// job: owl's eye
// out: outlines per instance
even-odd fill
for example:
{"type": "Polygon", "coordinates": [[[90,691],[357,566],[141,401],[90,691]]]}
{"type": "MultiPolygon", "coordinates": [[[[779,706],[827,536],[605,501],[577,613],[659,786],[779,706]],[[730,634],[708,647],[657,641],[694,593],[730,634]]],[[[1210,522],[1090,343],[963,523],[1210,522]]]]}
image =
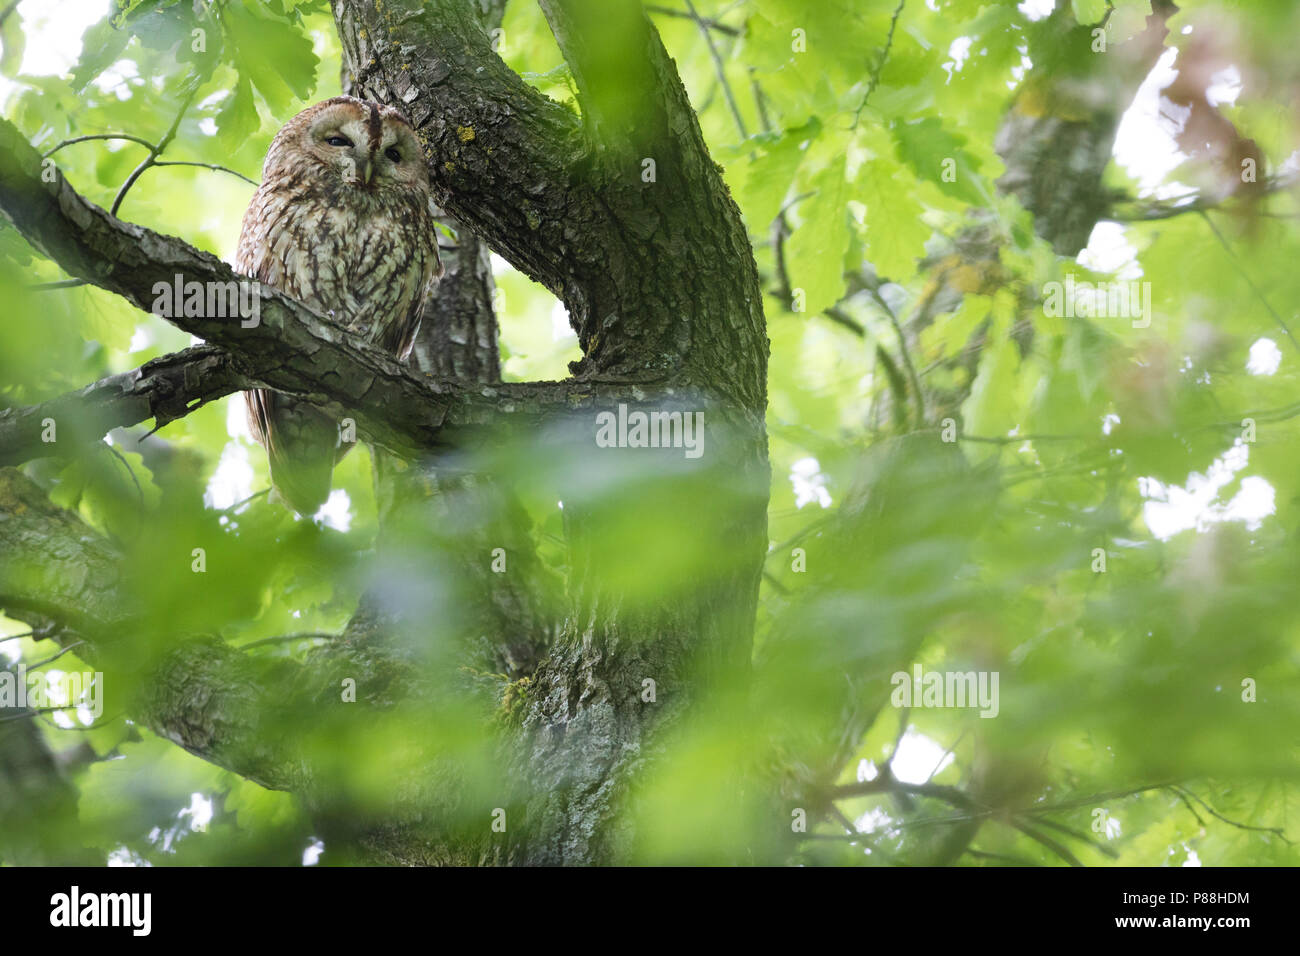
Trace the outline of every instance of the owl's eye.
{"type": "Polygon", "coordinates": [[[401,153],[394,147],[389,147],[385,152],[385,156],[395,164],[399,163],[401,159],[401,153]]]}
{"type": "Polygon", "coordinates": [[[336,147],[351,147],[354,145],[351,140],[346,137],[339,135],[333,135],[326,138],[325,142],[329,145],[336,147]]]}

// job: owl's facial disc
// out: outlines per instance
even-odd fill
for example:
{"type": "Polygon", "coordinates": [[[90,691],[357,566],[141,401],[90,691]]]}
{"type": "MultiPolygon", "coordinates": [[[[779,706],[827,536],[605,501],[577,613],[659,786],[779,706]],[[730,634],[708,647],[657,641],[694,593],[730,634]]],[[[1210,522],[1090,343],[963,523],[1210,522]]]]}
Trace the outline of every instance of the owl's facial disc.
{"type": "Polygon", "coordinates": [[[337,97],[316,107],[305,129],[296,130],[298,150],[319,164],[325,181],[375,194],[394,192],[426,194],[430,185],[422,149],[410,124],[397,109],[346,97],[337,97]]]}
{"type": "Polygon", "coordinates": [[[371,181],[374,171],[367,126],[364,120],[356,116],[354,111],[330,110],[323,113],[308,131],[308,150],[323,164],[338,174],[344,183],[353,186],[365,186],[371,181]]]}
{"type": "Polygon", "coordinates": [[[412,129],[404,122],[384,119],[380,140],[372,158],[375,168],[374,180],[378,186],[416,187],[426,185],[428,176],[423,153],[412,129]]]}

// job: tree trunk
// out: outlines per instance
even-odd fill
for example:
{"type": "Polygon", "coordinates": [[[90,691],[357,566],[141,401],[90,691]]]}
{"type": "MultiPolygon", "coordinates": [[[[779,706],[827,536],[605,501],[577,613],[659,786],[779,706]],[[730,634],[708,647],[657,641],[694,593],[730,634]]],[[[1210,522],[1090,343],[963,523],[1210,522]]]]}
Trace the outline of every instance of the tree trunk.
{"type": "MultiPolygon", "coordinates": [[[[354,88],[407,109],[433,153],[430,166],[438,198],[466,229],[479,231],[519,267],[556,291],[569,309],[585,357],[573,368],[577,380],[643,386],[648,408],[704,412],[706,454],[697,462],[664,463],[629,449],[594,449],[595,409],[553,424],[531,454],[543,456],[558,443],[564,460],[556,469],[570,560],[568,609],[514,716],[514,735],[502,743],[501,757],[510,767],[505,841],[483,830],[450,857],[472,863],[489,857],[517,863],[609,863],[632,858],[636,826],[612,827],[656,757],[658,734],[746,674],[765,541],[768,470],[763,425],[766,349],[758,279],[742,221],[705,149],[693,111],[663,47],[636,4],[546,4],[546,12],[578,78],[586,118],[580,129],[569,122],[544,146],[562,184],[565,205],[550,204],[561,189],[537,190],[522,203],[524,222],[508,220],[522,204],[503,201],[516,184],[537,179],[528,150],[511,151],[519,107],[503,108],[492,85],[478,83],[479,68],[489,57],[487,28],[454,3],[382,5],[337,2],[334,7],[354,88]],[[665,571],[635,545],[610,546],[609,530],[629,518],[685,557],[703,547],[724,555],[723,572],[706,581],[682,574],[671,601],[647,600],[628,588],[642,567],[665,571]],[[645,83],[630,99],[603,82],[601,54],[583,43],[578,25],[598,22],[611,16],[645,83]],[[563,247],[570,253],[556,265],[535,244],[563,247]],[[596,468],[607,478],[594,493],[583,478],[596,468]],[[424,56],[397,55],[414,45],[424,56]]],[[[479,368],[470,356],[481,333],[444,338],[428,354],[432,368],[479,368]]],[[[435,317],[434,329],[483,327],[454,306],[435,317]]],[[[489,604],[514,575],[479,575],[478,590],[489,604]]],[[[490,540],[478,536],[466,564],[487,568],[490,540]]],[[[500,78],[513,97],[528,105],[538,98],[509,74],[500,78]]],[[[462,499],[463,488],[437,489],[462,499]]]]}

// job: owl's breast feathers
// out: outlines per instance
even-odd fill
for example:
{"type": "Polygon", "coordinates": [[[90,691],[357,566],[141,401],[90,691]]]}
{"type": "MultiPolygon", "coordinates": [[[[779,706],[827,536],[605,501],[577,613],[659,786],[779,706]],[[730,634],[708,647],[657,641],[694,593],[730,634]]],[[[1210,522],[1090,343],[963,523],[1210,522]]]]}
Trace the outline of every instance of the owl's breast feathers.
{"type": "MultiPolygon", "coordinates": [[[[309,177],[290,175],[262,183],[246,212],[235,262],[236,269],[300,301],[331,320],[404,360],[413,346],[424,298],[441,273],[434,226],[426,192],[390,190],[377,193],[310,183],[309,177]]],[[[351,447],[340,442],[336,422],[302,398],[258,388],[246,394],[250,431],[267,448],[272,482],[280,498],[301,515],[313,515],[329,496],[333,466],[351,447]]]]}
{"type": "Polygon", "coordinates": [[[235,263],[236,269],[303,302],[317,312],[403,359],[408,355],[418,327],[421,304],[441,273],[433,218],[425,196],[400,192],[376,194],[354,189],[332,189],[290,178],[286,183],[260,187],[246,213],[235,263]]]}

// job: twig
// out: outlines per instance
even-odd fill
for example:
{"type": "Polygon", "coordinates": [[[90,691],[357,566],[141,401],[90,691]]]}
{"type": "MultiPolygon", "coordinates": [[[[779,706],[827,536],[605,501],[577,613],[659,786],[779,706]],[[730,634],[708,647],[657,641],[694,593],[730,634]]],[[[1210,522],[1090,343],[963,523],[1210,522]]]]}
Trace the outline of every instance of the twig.
{"type": "Polygon", "coordinates": [[[1042,804],[1022,809],[1020,813],[1039,814],[1090,807],[1106,801],[1132,796],[1147,792],[1169,788],[1173,785],[1169,780],[1161,783],[1143,785],[1132,789],[1102,792],[1052,804],[1042,804]]]}
{"type": "Polygon", "coordinates": [[[1091,846],[1099,852],[1113,859],[1117,859],[1119,855],[1114,849],[1101,843],[1082,831],[1048,819],[1043,818],[1036,821],[1041,825],[1057,830],[1091,846]]]}
{"type": "Polygon", "coordinates": [[[1282,828],[1274,827],[1262,827],[1249,825],[1232,820],[1217,811],[1204,800],[1189,789],[1181,788],[1170,784],[1169,789],[1180,796],[1189,796],[1200,804],[1205,810],[1216,818],[1234,827],[1245,830],[1271,833],[1290,845],[1292,841],[1286,837],[1285,832],[1282,828]]]}
{"type": "Polygon", "coordinates": [[[267,495],[272,490],[268,487],[252,494],[230,506],[219,511],[220,514],[229,514],[235,511],[260,497],[267,495]]]}
{"type": "Polygon", "coordinates": [[[1036,831],[1021,821],[1013,819],[1008,821],[1011,826],[1038,842],[1051,851],[1065,860],[1073,867],[1083,867],[1084,865],[1069,849],[1045,834],[1036,831]]]}
{"type": "Polygon", "coordinates": [[[963,730],[956,741],[942,754],[931,771],[926,780],[928,784],[944,765],[944,760],[955,752],[956,747],[961,744],[969,730],[963,730]]]}
{"type": "Polygon", "coordinates": [[[73,710],[80,706],[79,704],[73,704],[71,705],[65,705],[34,709],[30,709],[23,713],[6,716],[0,716],[0,723],[24,719],[30,719],[45,714],[69,710],[73,710]]]}
{"type": "Polygon", "coordinates": [[[1248,285],[1275,320],[1278,325],[1292,342],[1296,349],[1300,352],[1300,343],[1293,334],[1288,326],[1267,299],[1246,270],[1224,236],[1210,218],[1207,212],[1201,210],[1200,214],[1221,244],[1248,285]]]}
{"type": "Polygon", "coordinates": [[[904,331],[896,315],[891,310],[887,313],[898,338],[900,351],[915,397],[915,410],[914,427],[918,429],[924,426],[925,420],[925,401],[920,380],[913,362],[904,331]]]}
{"type": "Polygon", "coordinates": [[[914,396],[914,428],[919,429],[923,426],[925,418],[924,397],[919,376],[912,360],[905,333],[897,315],[880,293],[878,288],[866,287],[872,298],[888,317],[897,336],[902,359],[914,396]]]}
{"type": "Polygon", "coordinates": [[[974,800],[962,791],[952,786],[932,784],[912,784],[897,780],[890,774],[883,773],[873,780],[841,785],[830,788],[828,794],[832,800],[882,793],[905,793],[910,795],[934,798],[963,809],[977,809],[978,806],[974,800]]]}
{"type": "MultiPolygon", "coordinates": [[[[1191,192],[1168,201],[1144,203],[1135,198],[1121,197],[1116,200],[1117,204],[1134,206],[1133,210],[1113,209],[1106,218],[1121,222],[1146,222],[1166,220],[1188,213],[1206,211],[1212,209],[1224,209],[1226,201],[1243,198],[1236,195],[1230,195],[1217,200],[1206,198],[1191,192]],[[1190,198],[1192,202],[1180,202],[1190,198]]],[[[1261,195],[1265,196],[1284,191],[1297,183],[1297,174],[1287,174],[1269,178],[1263,185],[1261,195]]],[[[1288,215],[1262,212],[1261,215],[1271,216],[1288,215]]]]}
{"type": "MultiPolygon", "coordinates": [[[[806,198],[812,197],[813,193],[808,192],[797,195],[782,205],[771,226],[771,242],[779,287],[774,290],[768,290],[768,294],[781,301],[786,310],[790,310],[792,291],[784,255],[784,241],[791,231],[785,213],[806,198]]],[[[821,314],[861,338],[865,338],[866,330],[862,323],[852,317],[837,304],[824,309],[821,314]]],[[[751,77],[751,87],[763,132],[771,133],[771,126],[762,90],[756,79],[751,77]]]]}
{"type": "Polygon", "coordinates": [[[829,808],[830,813],[841,825],[845,829],[846,833],[856,837],[861,837],[862,835],[857,829],[853,822],[846,817],[833,803],[829,808]]]}
{"type": "Polygon", "coordinates": [[[104,444],[127,471],[135,486],[142,506],[146,503],[144,493],[139,481],[130,464],[117,448],[112,445],[104,444]]]}
{"type": "Polygon", "coordinates": [[[238,645],[237,649],[242,651],[257,647],[303,640],[334,640],[338,635],[321,632],[303,632],[276,636],[260,639],[242,645],[238,645]]]}
{"type": "Polygon", "coordinates": [[[956,440],[992,444],[1013,444],[1028,441],[1044,442],[1061,441],[1093,441],[1091,437],[1074,435],[1030,434],[1010,436],[978,436],[959,434],[956,440]]]}
{"type": "Polygon", "coordinates": [[[259,185],[258,181],[254,180],[235,170],[221,165],[192,161],[157,161],[152,164],[157,167],[172,166],[185,166],[205,168],[211,170],[224,172],[237,177],[255,187],[259,185]]]}
{"type": "Polygon", "coordinates": [[[27,288],[33,291],[48,291],[66,288],[71,288],[86,285],[87,281],[80,279],[67,279],[29,285],[27,288]]]}
{"type": "Polygon", "coordinates": [[[27,666],[27,671],[31,671],[50,663],[65,655],[75,648],[86,642],[79,640],[68,645],[53,655],[45,659],[27,666]]]}
{"type": "MultiPolygon", "coordinates": [[[[790,233],[790,227],[786,218],[786,213],[801,201],[810,197],[816,193],[808,192],[797,195],[784,204],[772,223],[772,238],[770,242],[772,247],[777,283],[777,288],[767,290],[767,294],[783,304],[785,311],[791,311],[793,291],[786,264],[784,250],[784,240],[790,233]]],[[[863,339],[866,335],[866,328],[837,304],[824,308],[820,314],[863,339]]]]}
{"type": "MultiPolygon", "coordinates": [[[[45,725],[56,730],[66,732],[88,732],[100,729],[112,723],[126,714],[126,710],[119,710],[95,723],[87,725],[75,725],[66,727],[49,720],[41,720],[45,725]]],[[[95,760],[88,762],[96,763],[114,759],[117,752],[117,747],[102,756],[97,756],[95,760]]]]}
{"type": "Polygon", "coordinates": [[[986,859],[1005,863],[1016,866],[1039,867],[1043,864],[1041,864],[1024,858],[976,850],[968,847],[963,852],[977,859],[986,859]]]}
{"type": "Polygon", "coordinates": [[[754,97],[757,111],[759,116],[761,129],[765,132],[771,132],[771,125],[763,91],[757,80],[753,75],[753,69],[751,66],[751,91],[754,97]]]}
{"type": "Polygon", "coordinates": [[[784,541],[776,545],[768,552],[768,556],[784,555],[787,550],[829,523],[829,517],[823,516],[814,520],[792,536],[784,541]]]}
{"type": "Polygon", "coordinates": [[[790,589],[785,586],[777,577],[767,570],[763,570],[763,577],[779,594],[786,595],[790,593],[790,589]]]}
{"type": "Polygon", "coordinates": [[[892,778],[892,766],[900,747],[909,725],[910,707],[905,707],[900,710],[899,726],[886,766],[890,769],[892,778]]]}
{"type": "Polygon", "coordinates": [[[117,133],[105,133],[101,134],[91,134],[79,136],[61,141],[49,150],[42,154],[43,159],[51,156],[68,146],[83,142],[99,140],[122,141],[129,141],[145,146],[151,150],[155,148],[153,143],[143,138],[131,134],[117,133]]]}
{"type": "Polygon", "coordinates": [[[869,78],[868,87],[857,109],[851,129],[856,129],[859,123],[861,115],[869,98],[879,83],[881,73],[890,53],[896,26],[907,0],[899,0],[892,16],[884,47],[879,60],[874,67],[869,78]]]}
{"type": "Polygon", "coordinates": [[[184,99],[169,129],[156,145],[152,146],[148,155],[131,173],[118,192],[110,209],[110,215],[116,217],[123,201],[131,188],[144,172],[152,166],[157,164],[157,158],[174,139],[184,116],[198,91],[196,86],[184,99]]]}
{"type": "MultiPolygon", "coordinates": [[[[61,141],[49,150],[42,154],[42,158],[48,158],[67,146],[88,141],[129,141],[147,147],[153,156],[160,154],[166,143],[154,144],[147,139],[129,134],[108,133],[110,134],[89,134],[61,141]]],[[[260,183],[233,169],[219,164],[191,161],[166,161],[154,159],[149,165],[156,167],[173,166],[186,166],[203,168],[226,173],[235,176],[255,187],[260,183]]]]}
{"type": "Polygon", "coordinates": [[[1176,788],[1170,787],[1171,791],[1174,792],[1196,820],[1199,826],[1203,828],[1207,825],[1198,813],[1186,794],[1176,788]]]}
{"type": "Polygon", "coordinates": [[[691,0],[685,0],[689,17],[696,22],[705,41],[725,97],[736,124],[742,140],[748,139],[748,133],[733,92],[725,74],[724,64],[711,35],[707,25],[697,12],[691,0]]]}
{"type": "Polygon", "coordinates": [[[832,306],[823,310],[822,314],[827,318],[861,338],[865,338],[866,330],[862,323],[850,316],[838,306],[832,306]]]}
{"type": "MultiPolygon", "coordinates": [[[[717,31],[730,36],[739,36],[742,32],[737,28],[721,23],[715,19],[709,18],[702,18],[695,14],[693,9],[689,12],[678,10],[672,8],[656,5],[646,5],[645,9],[647,12],[684,19],[693,19],[704,28],[717,31]]],[[[687,0],[688,9],[691,6],[689,0],[687,0]]]]}

